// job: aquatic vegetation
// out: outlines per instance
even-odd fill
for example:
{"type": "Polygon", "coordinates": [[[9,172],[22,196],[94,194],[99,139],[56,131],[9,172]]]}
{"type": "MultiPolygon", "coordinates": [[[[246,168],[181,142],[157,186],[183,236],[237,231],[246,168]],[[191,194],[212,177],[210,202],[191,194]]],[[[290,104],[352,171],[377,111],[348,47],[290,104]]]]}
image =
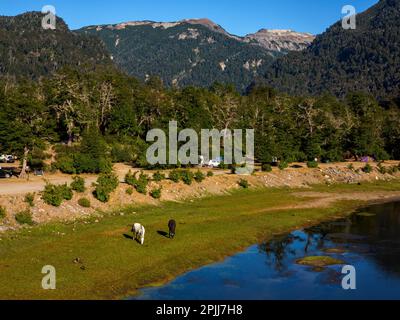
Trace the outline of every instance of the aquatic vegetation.
{"type": "Polygon", "coordinates": [[[328,256],[308,256],[310,257],[305,257],[297,260],[296,263],[301,265],[305,265],[315,267],[324,267],[328,266],[333,265],[345,264],[345,262],[341,260],[328,256]]]}

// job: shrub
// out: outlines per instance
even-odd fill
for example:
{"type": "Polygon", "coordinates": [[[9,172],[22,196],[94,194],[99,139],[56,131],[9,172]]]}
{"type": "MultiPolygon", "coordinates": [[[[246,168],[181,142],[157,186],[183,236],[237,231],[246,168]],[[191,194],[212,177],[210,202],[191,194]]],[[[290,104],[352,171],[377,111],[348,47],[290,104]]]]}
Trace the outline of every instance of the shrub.
{"type": "Polygon", "coordinates": [[[153,197],[155,199],[159,199],[161,198],[161,194],[162,188],[157,188],[159,189],[155,189],[150,192],[151,197],[153,197]]]}
{"type": "Polygon", "coordinates": [[[178,183],[180,181],[181,177],[181,173],[177,170],[172,170],[169,175],[169,179],[176,183],[178,183]]]}
{"type": "Polygon", "coordinates": [[[133,144],[131,144],[127,141],[124,142],[127,144],[123,144],[115,142],[111,144],[111,156],[112,162],[116,163],[121,162],[126,163],[131,162],[136,159],[135,158],[135,148],[133,144]]]}
{"type": "Polygon", "coordinates": [[[242,179],[238,181],[238,185],[241,187],[245,189],[248,189],[249,188],[249,184],[247,180],[243,179],[242,179]]]}
{"type": "Polygon", "coordinates": [[[129,184],[127,185],[135,186],[137,180],[136,179],[134,175],[134,173],[133,175],[130,169],[129,171],[125,176],[125,183],[129,184]]]}
{"type": "Polygon", "coordinates": [[[265,172],[272,172],[272,166],[269,164],[263,164],[261,170],[265,172]]]}
{"type": "Polygon", "coordinates": [[[316,161],[308,161],[307,163],[307,167],[310,168],[318,168],[318,162],[316,161]]]}
{"type": "Polygon", "coordinates": [[[24,201],[29,204],[30,207],[34,207],[34,202],[35,194],[33,193],[29,193],[25,195],[24,201]]]}
{"type": "Polygon", "coordinates": [[[78,200],[78,204],[82,207],[86,208],[90,208],[91,206],[90,200],[86,198],[81,198],[78,200]]]}
{"type": "Polygon", "coordinates": [[[6,209],[4,207],[0,206],[0,220],[4,219],[6,216],[6,209]]]}
{"type": "Polygon", "coordinates": [[[221,162],[218,167],[220,169],[224,169],[222,170],[228,169],[228,165],[223,162],[221,162]]]}
{"type": "Polygon", "coordinates": [[[388,173],[388,171],[386,167],[384,167],[380,162],[377,167],[379,172],[379,173],[384,174],[388,173]]]}
{"type": "Polygon", "coordinates": [[[133,188],[129,188],[126,190],[126,194],[131,195],[133,194],[133,188]]]}
{"type": "Polygon", "coordinates": [[[361,170],[365,173],[371,173],[373,170],[372,166],[370,164],[366,164],[364,168],[361,170]]]}
{"type": "Polygon", "coordinates": [[[59,169],[62,172],[68,174],[75,174],[76,172],[76,170],[74,166],[74,160],[72,157],[68,156],[61,156],[61,157],[57,159],[56,163],[54,164],[55,168],[59,169]]]}
{"type": "Polygon", "coordinates": [[[55,187],[60,190],[59,191],[63,199],[68,201],[72,199],[73,195],[73,191],[72,190],[67,184],[65,184],[55,187]]]}
{"type": "Polygon", "coordinates": [[[214,175],[213,171],[208,171],[207,173],[207,177],[213,177],[214,175]]]}
{"type": "Polygon", "coordinates": [[[62,194],[61,193],[59,188],[55,185],[48,183],[45,187],[44,191],[42,193],[42,198],[45,203],[56,207],[59,207],[64,199],[62,194]]]}
{"type": "Polygon", "coordinates": [[[30,211],[31,210],[26,210],[20,212],[15,215],[15,219],[18,223],[22,225],[26,224],[29,225],[33,225],[34,223],[32,219],[32,215],[30,211]]]}
{"type": "Polygon", "coordinates": [[[157,182],[159,182],[163,180],[165,180],[166,176],[165,178],[165,174],[164,174],[159,171],[157,171],[157,172],[153,174],[153,180],[157,182]]]}
{"type": "Polygon", "coordinates": [[[125,177],[125,182],[130,185],[134,187],[139,193],[146,194],[147,192],[147,187],[150,179],[148,175],[144,174],[143,172],[140,174],[138,179],[136,178],[137,172],[133,175],[130,170],[127,175],[125,177]]]}
{"type": "Polygon", "coordinates": [[[393,175],[394,174],[398,172],[399,171],[399,167],[397,166],[392,166],[388,169],[388,173],[393,175]]]}
{"type": "Polygon", "coordinates": [[[284,170],[284,169],[288,168],[288,163],[285,161],[281,161],[278,166],[280,170],[284,170]]]}
{"type": "Polygon", "coordinates": [[[104,173],[99,176],[95,185],[95,189],[93,193],[96,199],[97,199],[102,202],[108,202],[110,198],[110,194],[117,188],[119,183],[118,178],[114,173],[104,173]]]}
{"type": "Polygon", "coordinates": [[[347,167],[348,169],[353,171],[354,169],[354,165],[353,164],[349,164],[347,167]]]}
{"type": "Polygon", "coordinates": [[[74,176],[76,177],[73,177],[73,181],[70,186],[71,186],[72,190],[77,191],[75,192],[83,193],[85,190],[85,182],[84,178],[78,176],[74,176]]]}
{"type": "Polygon", "coordinates": [[[199,170],[194,174],[194,178],[196,182],[200,183],[205,180],[206,176],[199,170]]]}
{"type": "Polygon", "coordinates": [[[181,180],[187,185],[191,185],[193,181],[194,177],[194,174],[189,170],[182,170],[180,176],[181,174],[181,180]]]}
{"type": "Polygon", "coordinates": [[[138,192],[142,194],[147,194],[147,187],[149,182],[149,178],[148,175],[141,173],[138,180],[136,185],[135,187],[137,191],[138,192]]]}
{"type": "Polygon", "coordinates": [[[66,184],[57,186],[49,183],[45,186],[45,188],[42,194],[42,198],[44,201],[46,203],[53,206],[58,207],[60,206],[63,200],[71,200],[73,196],[73,193],[71,188],[66,184]]]}

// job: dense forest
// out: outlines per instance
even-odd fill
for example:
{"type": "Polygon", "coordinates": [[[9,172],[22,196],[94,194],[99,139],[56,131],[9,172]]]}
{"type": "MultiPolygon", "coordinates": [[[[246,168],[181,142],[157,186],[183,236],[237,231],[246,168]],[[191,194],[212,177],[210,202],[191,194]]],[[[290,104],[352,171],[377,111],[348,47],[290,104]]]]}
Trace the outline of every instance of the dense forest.
{"type": "Polygon", "coordinates": [[[159,76],[166,85],[184,87],[189,85],[207,87],[211,86],[215,81],[235,84],[238,90],[244,91],[256,76],[262,76],[277,56],[282,56],[280,52],[268,50],[258,45],[248,43],[200,24],[181,23],[175,26],[166,28],[149,25],[123,26],[108,26],[88,27],[82,28],[79,32],[99,37],[103,41],[113,57],[113,61],[123,70],[130,75],[145,81],[146,76],[159,76]]]}
{"type": "Polygon", "coordinates": [[[255,86],[244,97],[232,86],[215,83],[210,89],[190,87],[182,89],[166,88],[158,78],[150,78],[145,84],[111,68],[100,68],[84,74],[77,69],[65,68],[52,76],[34,82],[29,80],[14,82],[3,80],[0,86],[0,150],[26,157],[32,167],[42,166],[52,146],[56,152],[56,162],[46,170],[59,170],[69,173],[110,171],[112,162],[127,162],[146,167],[145,153],[148,145],[145,141],[147,131],[154,128],[168,129],[168,121],[176,120],[181,128],[192,128],[199,132],[203,128],[255,128],[255,149],[257,160],[269,163],[274,156],[289,162],[298,160],[303,161],[317,157],[325,161],[339,161],[348,156],[372,155],[379,159],[400,158],[400,107],[394,103],[381,107],[373,97],[359,93],[348,94],[345,99],[339,100],[332,96],[304,97],[281,94],[268,87],[255,86]]]}
{"type": "Polygon", "coordinates": [[[320,94],[327,92],[338,97],[344,97],[349,91],[365,91],[381,99],[400,97],[400,12],[400,0],[381,0],[380,2],[366,11],[356,16],[356,30],[346,30],[342,28],[342,21],[338,22],[317,38],[304,52],[292,52],[276,61],[267,72],[265,78],[265,83],[285,92],[293,94],[320,94]]]}
{"type": "Polygon", "coordinates": [[[83,72],[86,69],[92,69],[97,65],[106,65],[111,64],[110,56],[101,41],[95,37],[87,35],[79,35],[70,31],[65,23],[61,18],[57,18],[56,25],[56,30],[44,30],[41,25],[43,14],[39,12],[31,12],[13,17],[0,16],[0,76],[14,78],[24,77],[35,79],[51,74],[64,66],[71,66],[80,67],[83,72]]]}
{"type": "MultiPolygon", "coordinates": [[[[170,69],[163,68],[162,64],[152,66],[155,74],[163,74],[163,79],[150,75],[144,79],[137,79],[119,70],[113,64],[101,41],[92,36],[71,32],[61,19],[57,20],[57,30],[49,32],[40,28],[41,14],[30,13],[15,17],[0,17],[0,121],[0,151],[25,159],[32,168],[43,167],[47,170],[60,170],[67,173],[104,172],[111,170],[112,162],[127,162],[143,167],[148,166],[145,156],[148,145],[145,140],[148,131],[155,128],[168,129],[169,121],[176,120],[180,128],[207,129],[255,129],[255,154],[258,161],[266,164],[276,157],[287,162],[309,160],[318,158],[324,161],[339,161],[349,157],[369,155],[377,159],[400,158],[400,129],[399,70],[399,16],[400,0],[381,0],[378,4],[358,16],[358,29],[345,31],[337,24],[316,39],[308,50],[278,59],[264,81],[256,81],[244,91],[245,84],[258,74],[253,70],[243,74],[243,63],[253,57],[267,61],[271,55],[255,46],[244,45],[221,33],[215,33],[200,25],[182,25],[165,29],[163,38],[148,39],[153,43],[160,42],[160,47],[139,47],[135,56],[131,56],[133,42],[126,40],[125,33],[131,37],[144,31],[152,37],[160,37],[160,31],[148,26],[133,29],[124,27],[118,33],[103,31],[104,42],[124,47],[127,53],[115,58],[129,65],[137,58],[145,67],[144,51],[160,61],[176,57],[177,63],[170,69]],[[178,86],[170,86],[170,77],[180,72],[182,63],[190,63],[202,72],[181,74],[178,86]],[[168,38],[185,34],[181,47],[168,46],[168,38]],[[237,68],[230,66],[223,71],[219,62],[231,54],[227,64],[237,61],[237,68]],[[200,42],[207,38],[211,44],[220,35],[218,49],[200,42]],[[181,61],[181,54],[193,54],[190,62],[181,61]]],[[[139,69],[131,73],[142,73],[139,69]]]]}

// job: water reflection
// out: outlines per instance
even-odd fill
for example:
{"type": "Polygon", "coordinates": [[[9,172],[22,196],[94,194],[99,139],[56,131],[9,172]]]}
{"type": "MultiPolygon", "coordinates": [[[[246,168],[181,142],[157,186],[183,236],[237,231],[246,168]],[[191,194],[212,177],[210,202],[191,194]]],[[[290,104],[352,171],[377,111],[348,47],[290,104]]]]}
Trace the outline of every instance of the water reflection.
{"type": "Polygon", "coordinates": [[[257,245],[220,263],[207,266],[181,276],[163,287],[143,289],[139,299],[255,299],[400,299],[400,202],[369,207],[354,214],[348,218],[332,222],[323,223],[314,227],[279,236],[268,242],[257,245]],[[318,269],[296,264],[297,259],[307,256],[322,256],[337,258],[356,267],[357,273],[357,290],[344,291],[341,286],[342,275],[341,273],[342,265],[335,265],[318,269]]]}

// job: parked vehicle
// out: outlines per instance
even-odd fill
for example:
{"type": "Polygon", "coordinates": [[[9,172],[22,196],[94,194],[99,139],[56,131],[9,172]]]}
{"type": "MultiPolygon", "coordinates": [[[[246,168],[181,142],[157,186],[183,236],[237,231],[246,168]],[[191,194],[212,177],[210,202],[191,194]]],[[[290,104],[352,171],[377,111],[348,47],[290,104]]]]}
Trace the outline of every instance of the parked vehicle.
{"type": "Polygon", "coordinates": [[[14,163],[15,161],[15,157],[11,155],[6,155],[2,154],[4,155],[0,155],[0,163],[14,163]]]}
{"type": "Polygon", "coordinates": [[[220,166],[221,162],[219,159],[213,159],[209,161],[208,166],[214,168],[218,168],[220,166]]]}
{"type": "Polygon", "coordinates": [[[12,177],[12,172],[5,170],[0,168],[0,179],[7,179],[12,177]]]}

